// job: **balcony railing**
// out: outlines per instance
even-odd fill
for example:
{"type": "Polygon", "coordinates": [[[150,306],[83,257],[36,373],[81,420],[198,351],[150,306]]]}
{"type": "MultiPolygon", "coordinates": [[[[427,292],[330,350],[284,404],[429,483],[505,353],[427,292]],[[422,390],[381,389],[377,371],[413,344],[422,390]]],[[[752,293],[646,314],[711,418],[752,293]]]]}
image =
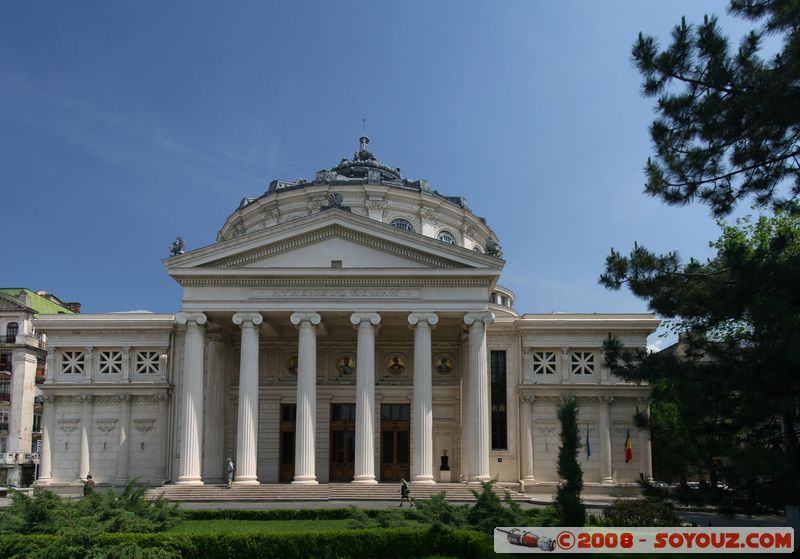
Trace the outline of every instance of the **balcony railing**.
{"type": "Polygon", "coordinates": [[[9,425],[8,422],[4,422],[6,423],[0,423],[0,432],[5,433],[7,433],[9,429],[9,425]]]}
{"type": "Polygon", "coordinates": [[[11,396],[11,394],[9,393],[0,393],[0,402],[10,402],[11,396]]]}
{"type": "Polygon", "coordinates": [[[12,334],[10,335],[0,335],[0,343],[5,343],[12,344],[16,343],[16,339],[17,335],[16,334],[12,334]]]}

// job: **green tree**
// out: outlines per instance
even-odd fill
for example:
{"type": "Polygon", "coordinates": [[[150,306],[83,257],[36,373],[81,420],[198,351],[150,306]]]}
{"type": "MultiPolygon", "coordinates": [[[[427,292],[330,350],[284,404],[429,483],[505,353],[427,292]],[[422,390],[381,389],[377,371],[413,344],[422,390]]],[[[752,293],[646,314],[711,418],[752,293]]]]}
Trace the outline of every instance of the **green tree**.
{"type": "Polygon", "coordinates": [[[580,443],[577,419],[578,411],[578,406],[576,398],[567,398],[559,408],[557,414],[561,425],[559,454],[557,471],[562,480],[557,489],[554,505],[558,513],[561,526],[584,526],[586,515],[585,508],[579,497],[583,488],[582,471],[577,459],[580,443]]]}
{"type": "Polygon", "coordinates": [[[655,37],[640,34],[632,52],[633,60],[643,77],[643,95],[657,98],[656,118],[649,129],[656,154],[646,165],[647,180],[645,192],[670,204],[681,205],[696,200],[707,203],[717,217],[728,214],[740,199],[750,198],[760,207],[798,207],[790,203],[800,195],[800,37],[800,4],[795,0],[731,0],[729,12],[752,21],[757,26],[733,47],[719,28],[717,17],[706,17],[702,25],[689,25],[684,20],[673,29],[671,45],[661,51],[655,37]],[[764,40],[770,35],[781,41],[779,52],[767,59],[761,53],[764,40]]]}
{"type": "MultiPolygon", "coordinates": [[[[654,446],[665,444],[687,463],[726,480],[728,484],[745,490],[750,500],[775,505],[800,502],[800,485],[795,470],[799,463],[797,409],[800,398],[800,288],[800,212],[782,212],[775,216],[738,220],[735,226],[721,224],[722,236],[711,245],[717,255],[703,263],[693,259],[683,263],[675,252],[660,256],[637,245],[628,257],[611,250],[600,282],[614,290],[626,285],[634,294],[646,300],[651,310],[670,320],[673,328],[682,333],[682,352],[648,354],[623,348],[616,339],[606,342],[606,364],[616,374],[628,380],[650,382],[655,411],[666,413],[652,421],[654,446]]],[[[677,460],[672,467],[681,468],[677,460]]]]}

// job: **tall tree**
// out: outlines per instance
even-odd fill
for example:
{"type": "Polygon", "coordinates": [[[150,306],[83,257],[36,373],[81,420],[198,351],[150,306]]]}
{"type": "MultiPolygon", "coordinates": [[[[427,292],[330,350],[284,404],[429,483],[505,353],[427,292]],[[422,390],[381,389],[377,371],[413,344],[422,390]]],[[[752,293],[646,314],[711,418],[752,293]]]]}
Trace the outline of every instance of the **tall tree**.
{"type": "Polygon", "coordinates": [[[558,513],[561,526],[583,526],[585,521],[585,508],[580,499],[580,495],[583,488],[582,470],[577,459],[580,443],[577,419],[578,411],[578,406],[576,398],[568,398],[560,406],[557,414],[561,425],[559,454],[557,471],[562,480],[557,489],[554,505],[558,513]]]}
{"type": "MultiPolygon", "coordinates": [[[[800,484],[795,470],[800,462],[797,417],[800,399],[800,215],[785,212],[772,217],[763,217],[753,224],[748,218],[722,227],[722,237],[710,246],[716,249],[716,256],[704,263],[693,259],[683,263],[675,252],[659,256],[638,245],[628,257],[612,251],[600,282],[614,290],[626,285],[634,294],[646,300],[652,310],[671,320],[672,326],[683,334],[683,354],[648,354],[623,348],[616,339],[606,343],[606,363],[614,373],[630,380],[650,382],[657,412],[669,408],[683,433],[671,433],[667,444],[684,448],[680,456],[714,476],[719,472],[731,485],[747,488],[751,498],[776,505],[800,501],[800,484]]],[[[663,428],[667,418],[659,417],[663,428]]]]}
{"type": "Polygon", "coordinates": [[[673,29],[671,45],[661,51],[655,37],[640,34],[633,48],[633,60],[643,77],[643,95],[657,98],[656,118],[649,129],[656,154],[646,165],[647,180],[645,192],[670,204],[680,205],[699,200],[709,205],[716,216],[727,215],[740,200],[750,197],[757,206],[798,209],[792,202],[800,196],[800,3],[796,0],[732,0],[729,11],[754,22],[757,26],[732,48],[728,38],[719,30],[717,17],[707,17],[701,25],[693,26],[683,21],[673,29]],[[779,51],[768,59],[760,54],[765,38],[771,35],[782,41],[779,51]]]}

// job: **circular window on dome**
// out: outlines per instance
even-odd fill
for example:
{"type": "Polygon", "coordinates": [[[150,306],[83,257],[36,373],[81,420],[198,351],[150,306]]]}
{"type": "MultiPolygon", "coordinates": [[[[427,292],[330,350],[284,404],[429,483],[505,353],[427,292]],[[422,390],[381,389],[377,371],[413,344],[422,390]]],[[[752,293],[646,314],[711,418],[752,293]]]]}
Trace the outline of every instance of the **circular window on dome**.
{"type": "Polygon", "coordinates": [[[455,236],[450,232],[446,230],[443,230],[438,233],[437,238],[441,241],[450,244],[457,244],[455,236]]]}
{"type": "Polygon", "coordinates": [[[414,226],[410,222],[402,218],[398,218],[393,220],[389,224],[392,226],[402,230],[411,232],[415,232],[414,226]]]}

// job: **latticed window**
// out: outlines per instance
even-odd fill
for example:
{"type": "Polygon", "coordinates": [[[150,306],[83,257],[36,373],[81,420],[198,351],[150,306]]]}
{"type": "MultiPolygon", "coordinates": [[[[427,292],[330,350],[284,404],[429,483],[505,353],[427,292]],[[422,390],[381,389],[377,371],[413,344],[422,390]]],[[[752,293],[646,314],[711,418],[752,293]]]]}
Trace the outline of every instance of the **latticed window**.
{"type": "Polygon", "coordinates": [[[584,375],[593,374],[595,369],[595,357],[593,352],[574,352],[571,356],[571,373],[578,375],[582,374],[584,375]]]}
{"type": "Polygon", "coordinates": [[[137,374],[157,374],[159,371],[159,353],[155,351],[144,351],[142,352],[137,352],[135,360],[135,370],[137,374]]]}
{"type": "Polygon", "coordinates": [[[437,238],[441,241],[450,244],[457,244],[455,236],[450,232],[446,230],[443,230],[438,233],[437,238]]]}
{"type": "Polygon", "coordinates": [[[533,352],[533,370],[534,374],[556,374],[556,356],[555,352],[533,352]]]}
{"type": "Polygon", "coordinates": [[[64,374],[85,374],[85,353],[81,351],[65,351],[62,356],[62,361],[61,372],[64,374]]]}
{"type": "Polygon", "coordinates": [[[122,372],[122,353],[118,351],[106,351],[100,352],[99,361],[99,372],[102,374],[117,374],[122,372]]]}
{"type": "Polygon", "coordinates": [[[389,224],[394,227],[407,231],[411,232],[415,232],[414,226],[407,220],[400,218],[392,220],[389,224]]]}

